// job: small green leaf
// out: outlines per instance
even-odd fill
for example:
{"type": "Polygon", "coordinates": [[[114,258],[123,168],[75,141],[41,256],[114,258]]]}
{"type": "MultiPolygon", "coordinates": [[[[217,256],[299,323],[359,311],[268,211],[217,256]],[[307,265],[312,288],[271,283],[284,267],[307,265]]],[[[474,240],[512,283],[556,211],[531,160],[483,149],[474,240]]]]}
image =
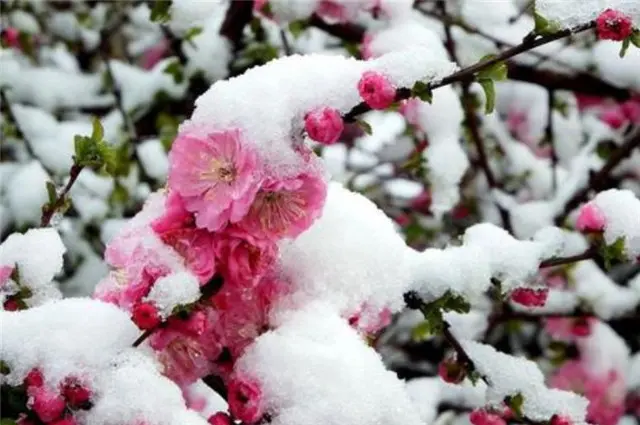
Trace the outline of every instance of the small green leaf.
{"type": "Polygon", "coordinates": [[[74,162],[79,165],[92,167],[97,166],[101,166],[103,163],[102,157],[97,144],[92,138],[84,136],[76,135],[74,138],[74,145],[75,149],[74,162]]]}
{"type": "Polygon", "coordinates": [[[534,33],[538,35],[545,35],[550,34],[557,31],[558,29],[557,25],[553,24],[537,12],[534,12],[534,21],[535,25],[534,29],[534,33]]]}
{"type": "Polygon", "coordinates": [[[109,198],[109,203],[111,206],[118,205],[123,205],[127,203],[129,199],[129,194],[126,188],[116,180],[116,182],[112,191],[109,198]]]}
{"type": "Polygon", "coordinates": [[[293,21],[289,23],[288,28],[293,37],[297,39],[300,35],[304,32],[308,25],[308,22],[305,20],[296,20],[298,21],[293,21]]]}
{"type": "Polygon", "coordinates": [[[627,258],[625,250],[625,236],[620,236],[622,237],[617,238],[615,242],[609,245],[602,245],[600,248],[600,253],[604,261],[605,268],[609,270],[613,264],[626,261],[627,258]]]}
{"type": "Polygon", "coordinates": [[[347,52],[350,56],[356,57],[360,57],[361,54],[359,45],[357,43],[343,42],[342,46],[347,52]]]}
{"type": "Polygon", "coordinates": [[[153,2],[153,7],[151,10],[150,17],[152,22],[161,23],[167,22],[170,18],[170,10],[172,2],[171,0],[156,0],[153,2]]]}
{"type": "Polygon", "coordinates": [[[192,44],[193,44],[193,38],[202,33],[204,28],[200,27],[192,27],[187,30],[184,36],[184,40],[192,44]]]}
{"type": "Polygon", "coordinates": [[[17,422],[12,419],[7,418],[3,418],[1,419],[0,420],[0,425],[17,425],[17,422]]]}
{"type": "Polygon", "coordinates": [[[10,369],[8,365],[5,361],[1,360],[0,361],[0,374],[5,375],[9,374],[10,373],[10,369]]]}
{"type": "Polygon", "coordinates": [[[493,112],[495,105],[495,89],[494,85],[493,80],[489,79],[481,79],[477,81],[482,87],[485,94],[485,113],[489,114],[493,112]]]}
{"type": "Polygon", "coordinates": [[[467,372],[467,377],[471,382],[474,387],[482,378],[482,377],[479,372],[478,373],[475,369],[467,372]]]}
{"type": "Polygon", "coordinates": [[[17,264],[15,264],[14,268],[10,276],[10,279],[19,284],[20,282],[20,273],[19,268],[17,264]]]}
{"type": "Polygon", "coordinates": [[[368,135],[371,135],[372,133],[372,128],[370,125],[370,124],[363,120],[356,120],[356,124],[368,135]]]}
{"type": "Polygon", "coordinates": [[[414,327],[411,333],[413,342],[422,342],[426,340],[430,337],[434,335],[434,330],[431,322],[427,320],[424,320],[414,327]]]}
{"type": "Polygon", "coordinates": [[[421,81],[417,81],[412,88],[411,91],[412,96],[418,98],[423,101],[427,102],[431,104],[432,103],[433,95],[432,90],[429,85],[421,81]]]}
{"type": "Polygon", "coordinates": [[[99,119],[98,118],[94,118],[92,124],[92,132],[91,139],[93,139],[93,141],[98,142],[102,141],[104,137],[104,130],[102,125],[99,119]]]}
{"type": "Polygon", "coordinates": [[[524,401],[524,396],[520,393],[512,396],[505,397],[505,404],[510,407],[513,413],[516,418],[522,418],[523,416],[522,408],[524,401]]]}
{"type": "Polygon", "coordinates": [[[51,204],[55,203],[55,202],[57,198],[57,192],[56,187],[54,183],[50,181],[46,181],[46,186],[48,197],[48,202],[51,204]]]}
{"type": "Polygon", "coordinates": [[[184,80],[184,76],[183,67],[177,59],[170,62],[165,68],[163,72],[172,76],[175,83],[180,85],[184,80]]]}
{"type": "Polygon", "coordinates": [[[622,41],[621,48],[619,54],[620,58],[622,58],[625,56],[628,49],[631,43],[631,40],[629,36],[622,41]]]}
{"type": "Polygon", "coordinates": [[[634,30],[634,31],[628,38],[635,47],[640,48],[640,30],[634,30]]]}
{"type": "MultiPolygon", "coordinates": [[[[478,79],[490,79],[496,81],[501,81],[507,79],[508,69],[504,62],[498,62],[485,68],[478,72],[478,79]]],[[[490,60],[496,57],[495,55],[491,54],[485,56],[481,58],[480,63],[490,60]]]]}

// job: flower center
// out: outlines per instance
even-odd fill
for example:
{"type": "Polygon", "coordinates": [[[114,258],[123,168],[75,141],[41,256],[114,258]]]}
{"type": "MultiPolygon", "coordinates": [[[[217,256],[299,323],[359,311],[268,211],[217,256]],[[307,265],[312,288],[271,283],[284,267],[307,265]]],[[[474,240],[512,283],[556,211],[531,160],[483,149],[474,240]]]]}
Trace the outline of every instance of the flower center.
{"type": "Polygon", "coordinates": [[[210,181],[215,182],[220,182],[230,184],[235,180],[237,175],[237,171],[233,163],[214,158],[210,160],[209,168],[201,173],[201,179],[210,181]]]}

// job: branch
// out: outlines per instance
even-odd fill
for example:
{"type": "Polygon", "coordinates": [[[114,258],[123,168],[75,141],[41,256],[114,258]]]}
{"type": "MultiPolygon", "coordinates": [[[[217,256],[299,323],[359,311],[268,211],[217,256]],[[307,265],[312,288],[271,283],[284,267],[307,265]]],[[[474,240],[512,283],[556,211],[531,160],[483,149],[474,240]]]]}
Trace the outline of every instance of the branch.
{"type": "Polygon", "coordinates": [[[553,122],[554,100],[554,90],[549,88],[547,89],[548,99],[547,124],[545,128],[545,135],[546,143],[550,144],[551,152],[551,160],[552,182],[552,186],[553,194],[555,194],[557,190],[557,169],[558,159],[556,150],[553,139],[553,122]]]}
{"type": "Polygon", "coordinates": [[[219,31],[219,35],[226,37],[232,44],[234,51],[238,51],[242,45],[242,38],[245,26],[250,23],[253,17],[253,0],[246,0],[244,1],[231,1],[223,22],[219,31]]]}
{"type": "MultiPolygon", "coordinates": [[[[487,59],[482,60],[470,66],[455,72],[441,79],[432,81],[427,84],[428,89],[434,89],[451,84],[458,81],[464,81],[471,82],[477,72],[481,71],[526,51],[530,50],[574,34],[589,30],[595,27],[595,21],[589,21],[589,22],[567,29],[550,34],[534,38],[528,38],[519,45],[506,50],[495,56],[487,59]]],[[[344,116],[344,120],[348,122],[355,121],[356,117],[372,109],[366,103],[362,102],[354,107],[344,116]]],[[[411,90],[407,88],[401,88],[396,91],[396,100],[402,100],[411,97],[411,90]]]]}
{"type": "Polygon", "coordinates": [[[339,24],[330,24],[325,21],[316,14],[313,14],[309,19],[308,23],[309,25],[317,28],[346,42],[355,43],[361,43],[363,40],[366,32],[364,28],[358,25],[349,23],[339,24]]]}
{"type": "Polygon", "coordinates": [[[589,178],[589,185],[578,192],[566,203],[562,213],[555,218],[556,224],[561,224],[573,209],[588,199],[589,192],[592,190],[597,191],[602,190],[605,186],[606,181],[609,175],[620,162],[627,157],[636,149],[640,147],[640,127],[637,127],[630,133],[619,148],[612,153],[603,167],[595,174],[589,178]]]}
{"type": "Polygon", "coordinates": [[[540,263],[539,268],[544,268],[553,267],[561,265],[570,264],[576,262],[595,258],[597,251],[594,247],[591,247],[584,252],[576,255],[565,257],[560,257],[552,258],[544,260],[540,263]]]}
{"type": "Polygon", "coordinates": [[[76,164],[73,164],[70,170],[69,179],[62,192],[58,194],[52,206],[47,206],[43,209],[40,226],[43,227],[49,226],[52,218],[56,211],[61,208],[64,204],[67,196],[71,188],[77,179],[84,166],[76,164]]]}

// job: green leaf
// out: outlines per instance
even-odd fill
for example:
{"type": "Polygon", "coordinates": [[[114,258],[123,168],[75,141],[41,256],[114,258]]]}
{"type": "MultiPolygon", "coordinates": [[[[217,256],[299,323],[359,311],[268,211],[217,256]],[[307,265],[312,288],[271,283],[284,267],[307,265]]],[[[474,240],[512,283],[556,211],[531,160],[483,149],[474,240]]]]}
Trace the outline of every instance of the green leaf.
{"type": "Polygon", "coordinates": [[[350,56],[356,57],[360,57],[361,54],[359,45],[357,43],[343,42],[342,46],[347,52],[350,56]]]}
{"type": "Polygon", "coordinates": [[[167,22],[170,18],[170,10],[172,2],[171,0],[154,0],[150,15],[152,22],[161,23],[167,22]]]}
{"type": "Polygon", "coordinates": [[[184,36],[184,40],[192,44],[193,44],[193,38],[202,33],[203,29],[202,27],[192,27],[187,30],[184,36]]]}
{"type": "Polygon", "coordinates": [[[371,135],[372,133],[372,128],[370,125],[370,124],[363,120],[356,120],[356,124],[368,135],[371,135]]]}
{"type": "Polygon", "coordinates": [[[640,48],[640,30],[634,30],[634,31],[628,38],[635,47],[640,48]]]}
{"type": "Polygon", "coordinates": [[[93,141],[98,142],[102,141],[104,137],[104,130],[102,125],[99,119],[98,118],[94,118],[92,124],[92,132],[91,139],[93,139],[93,141]]]}
{"type": "Polygon", "coordinates": [[[102,156],[98,148],[98,145],[92,138],[84,136],[76,135],[74,138],[74,147],[75,149],[74,162],[79,165],[92,167],[97,166],[101,166],[103,163],[102,156]]]}
{"type": "Polygon", "coordinates": [[[1,419],[0,420],[0,425],[17,425],[17,422],[12,419],[7,418],[3,418],[1,419]]]}
{"type": "Polygon", "coordinates": [[[0,374],[5,375],[9,374],[10,373],[10,369],[8,365],[5,361],[1,360],[0,361],[0,374]]]}
{"type": "Polygon", "coordinates": [[[278,57],[279,52],[277,48],[267,43],[254,43],[246,49],[244,55],[249,59],[254,62],[261,63],[261,64],[266,63],[278,57]]]}
{"type": "MultiPolygon", "coordinates": [[[[508,69],[504,62],[499,62],[485,68],[478,72],[478,79],[490,79],[496,81],[501,81],[507,79],[508,69]]],[[[482,58],[480,62],[483,62],[491,59],[495,57],[495,55],[487,55],[482,58]]]]}
{"type": "Polygon", "coordinates": [[[20,273],[19,268],[17,264],[15,264],[14,268],[10,276],[10,279],[19,284],[20,282],[20,273]]]}
{"type": "Polygon", "coordinates": [[[493,112],[495,105],[495,89],[494,85],[493,80],[489,79],[481,79],[477,81],[482,87],[485,94],[485,113],[489,114],[493,112]]]}
{"type": "Polygon", "coordinates": [[[430,337],[434,335],[434,329],[431,322],[428,320],[424,320],[414,327],[411,333],[413,342],[422,342],[426,340],[430,337]]]}
{"type": "Polygon", "coordinates": [[[411,90],[411,95],[431,104],[432,103],[433,95],[432,90],[429,85],[421,81],[417,81],[414,85],[411,90]]]}
{"type": "Polygon", "coordinates": [[[622,42],[621,47],[619,54],[620,58],[622,58],[625,56],[628,49],[631,43],[630,37],[626,37],[622,42]]]}
{"type": "Polygon", "coordinates": [[[123,205],[127,203],[129,199],[129,194],[126,188],[116,180],[116,182],[112,191],[109,198],[109,203],[112,207],[116,205],[123,205]]]}
{"type": "Polygon", "coordinates": [[[300,35],[304,32],[308,25],[308,22],[305,20],[296,20],[298,21],[293,21],[289,23],[288,28],[293,37],[297,39],[300,35]]]}
{"type": "Polygon", "coordinates": [[[516,418],[522,418],[523,416],[522,408],[524,401],[524,396],[520,393],[513,396],[507,396],[505,399],[505,404],[510,407],[513,413],[516,418]]]}
{"type": "Polygon", "coordinates": [[[474,387],[482,378],[482,377],[479,372],[478,373],[475,369],[467,372],[467,377],[471,382],[474,387]]]}
{"type": "Polygon", "coordinates": [[[180,85],[184,80],[184,76],[183,67],[177,59],[170,62],[165,68],[163,72],[172,76],[175,83],[180,85]]]}
{"type": "Polygon", "coordinates": [[[534,12],[534,21],[535,25],[534,29],[534,33],[538,35],[545,35],[550,34],[557,31],[558,29],[557,25],[553,24],[537,12],[534,12]]]}
{"type": "Polygon", "coordinates": [[[615,242],[609,245],[602,245],[600,248],[600,253],[604,261],[605,268],[609,270],[613,264],[626,261],[627,258],[625,250],[625,236],[620,236],[622,237],[617,238],[615,242]]]}

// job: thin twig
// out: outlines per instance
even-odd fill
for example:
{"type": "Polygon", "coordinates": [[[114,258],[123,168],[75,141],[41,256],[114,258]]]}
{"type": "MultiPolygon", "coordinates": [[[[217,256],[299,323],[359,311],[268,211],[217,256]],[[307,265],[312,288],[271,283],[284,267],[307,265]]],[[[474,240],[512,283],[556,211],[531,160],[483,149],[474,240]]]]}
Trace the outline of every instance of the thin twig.
{"type": "Polygon", "coordinates": [[[279,33],[280,35],[281,41],[283,45],[284,51],[286,56],[290,56],[292,53],[292,49],[291,47],[284,29],[280,29],[279,33]]]}
{"type": "Polygon", "coordinates": [[[56,199],[52,205],[44,208],[42,213],[40,226],[43,227],[49,226],[52,218],[56,211],[63,206],[67,196],[71,188],[77,179],[81,172],[84,166],[76,164],[73,164],[70,170],[69,175],[69,179],[62,192],[57,195],[56,199]]]}
{"type": "Polygon", "coordinates": [[[558,159],[556,150],[553,138],[553,122],[554,100],[554,89],[548,89],[548,102],[547,121],[547,125],[545,128],[545,142],[549,144],[551,151],[551,160],[552,182],[552,196],[555,196],[557,189],[557,169],[558,159]]]}
{"type": "Polygon", "coordinates": [[[587,200],[590,192],[602,190],[605,185],[606,181],[610,174],[620,162],[630,155],[635,149],[640,148],[640,127],[637,127],[630,133],[620,147],[612,153],[603,167],[595,174],[589,178],[589,185],[578,192],[566,203],[562,213],[561,212],[555,219],[556,224],[562,224],[571,211],[583,202],[587,200]]]}
{"type": "MultiPolygon", "coordinates": [[[[583,31],[589,30],[595,27],[595,21],[589,21],[589,22],[567,29],[550,34],[534,38],[529,38],[519,45],[512,48],[508,49],[493,57],[482,60],[468,67],[464,68],[438,80],[434,80],[427,84],[428,89],[432,90],[459,81],[472,81],[476,73],[513,57],[519,54],[543,45],[583,31]]],[[[356,117],[371,110],[371,108],[366,103],[362,102],[351,109],[344,117],[345,121],[350,122],[355,121],[356,117]]],[[[401,88],[396,91],[396,100],[401,100],[409,98],[412,94],[410,89],[406,88],[401,88]]]]}
{"type": "Polygon", "coordinates": [[[579,261],[591,259],[595,258],[596,252],[595,248],[590,248],[582,253],[575,255],[566,257],[562,257],[552,258],[544,260],[540,263],[539,268],[545,268],[574,263],[579,261]]]}

